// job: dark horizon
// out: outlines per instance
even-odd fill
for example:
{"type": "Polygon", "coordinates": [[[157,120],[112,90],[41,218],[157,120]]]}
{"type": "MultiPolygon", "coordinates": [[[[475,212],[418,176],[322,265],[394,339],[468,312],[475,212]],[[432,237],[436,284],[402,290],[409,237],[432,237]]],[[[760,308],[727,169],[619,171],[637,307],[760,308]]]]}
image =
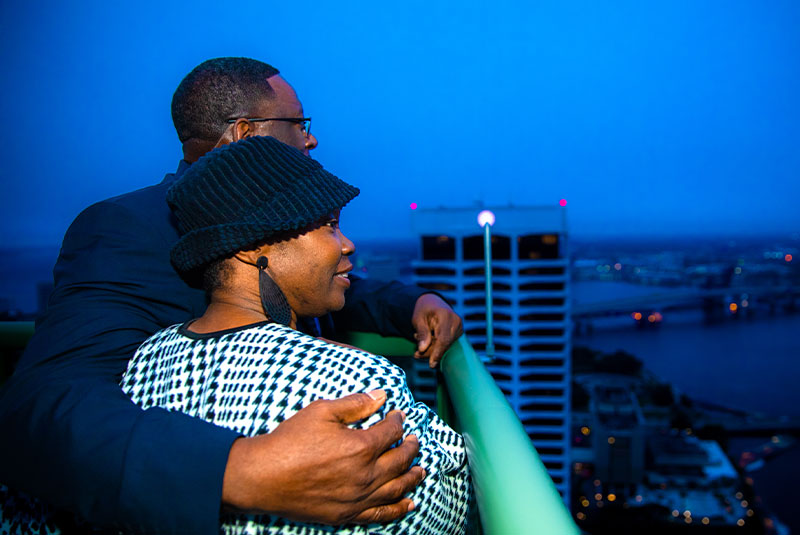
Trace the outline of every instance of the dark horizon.
{"type": "MultiPolygon", "coordinates": [[[[648,247],[663,244],[688,246],[692,248],[714,244],[724,246],[733,243],[737,245],[759,244],[769,242],[785,242],[785,245],[800,247],[800,231],[794,230],[753,233],[721,233],[717,232],[697,233],[622,233],[616,234],[568,233],[567,238],[572,246],[582,246],[594,244],[605,244],[613,246],[634,245],[646,242],[648,247]]],[[[371,237],[358,239],[356,245],[362,244],[384,248],[390,244],[408,244],[417,242],[418,236],[401,237],[397,236],[391,236],[384,238],[371,237]]],[[[34,243],[0,247],[0,255],[22,250],[52,250],[61,248],[61,242],[41,244],[34,243]]],[[[480,229],[476,226],[476,235],[480,233],[480,229]]]]}

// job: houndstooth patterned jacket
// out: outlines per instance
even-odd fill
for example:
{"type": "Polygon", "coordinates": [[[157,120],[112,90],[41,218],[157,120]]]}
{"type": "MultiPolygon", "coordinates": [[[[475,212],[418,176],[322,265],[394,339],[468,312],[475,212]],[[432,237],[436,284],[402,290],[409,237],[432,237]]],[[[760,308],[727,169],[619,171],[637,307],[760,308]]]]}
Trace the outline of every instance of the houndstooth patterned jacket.
{"type": "Polygon", "coordinates": [[[416,434],[420,443],[419,464],[425,468],[427,476],[411,496],[416,506],[415,510],[399,521],[385,525],[331,527],[317,524],[300,523],[268,515],[222,514],[221,532],[227,534],[261,534],[265,533],[306,534],[340,533],[345,534],[457,534],[465,532],[472,494],[463,439],[424,404],[414,402],[402,370],[382,357],[325,342],[282,325],[266,322],[208,334],[191,333],[181,324],[162,330],[143,343],[130,363],[121,383],[123,390],[144,409],[157,406],[198,417],[248,436],[271,432],[283,421],[314,400],[338,398],[348,394],[381,388],[386,391],[387,400],[381,410],[356,427],[367,427],[381,420],[389,410],[399,409],[405,411],[404,434],[416,434]]]}

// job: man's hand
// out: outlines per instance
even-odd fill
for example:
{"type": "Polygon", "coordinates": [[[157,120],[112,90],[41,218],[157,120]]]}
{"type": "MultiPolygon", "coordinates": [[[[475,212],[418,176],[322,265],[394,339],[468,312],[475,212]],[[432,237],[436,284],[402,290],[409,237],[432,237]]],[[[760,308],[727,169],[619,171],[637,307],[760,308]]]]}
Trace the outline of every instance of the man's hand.
{"type": "Polygon", "coordinates": [[[436,367],[443,355],[450,346],[463,332],[462,320],[445,301],[435,294],[424,294],[418,298],[413,312],[412,321],[415,330],[418,343],[414,358],[428,358],[430,368],[436,367]]]}
{"type": "Polygon", "coordinates": [[[417,438],[410,434],[397,448],[390,447],[402,438],[404,414],[399,411],[391,411],[384,420],[365,430],[352,429],[346,425],[367,418],[382,406],[386,398],[385,391],[377,390],[366,394],[355,394],[336,400],[316,400],[282,423],[272,433],[235,440],[229,455],[223,482],[223,504],[235,509],[252,512],[266,512],[295,520],[328,524],[388,522],[400,518],[414,508],[413,501],[403,497],[420,483],[425,474],[421,467],[408,468],[420,449],[417,438]]]}

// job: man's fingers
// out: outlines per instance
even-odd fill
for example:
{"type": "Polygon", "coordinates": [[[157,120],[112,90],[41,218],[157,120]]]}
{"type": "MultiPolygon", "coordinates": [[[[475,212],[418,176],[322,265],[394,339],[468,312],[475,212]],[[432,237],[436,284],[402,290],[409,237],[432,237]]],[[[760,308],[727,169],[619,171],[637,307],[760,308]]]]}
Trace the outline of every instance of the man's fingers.
{"type": "Polygon", "coordinates": [[[368,393],[362,393],[352,394],[339,399],[333,400],[318,401],[313,404],[324,403],[326,408],[334,418],[344,424],[348,424],[362,420],[372,415],[382,406],[386,399],[386,393],[382,390],[375,390],[368,393]]]}
{"type": "Polygon", "coordinates": [[[427,351],[433,339],[431,331],[427,322],[424,321],[419,323],[415,326],[417,343],[417,354],[420,355],[427,351]]]}
{"type": "Polygon", "coordinates": [[[407,449],[413,449],[411,457],[405,467],[407,468],[417,453],[418,449],[418,443],[415,436],[410,443],[412,444],[406,445],[410,438],[406,438],[400,446],[390,449],[395,443],[402,439],[403,435],[403,422],[406,416],[403,412],[395,410],[388,413],[384,419],[366,430],[359,431],[364,435],[369,437],[373,442],[373,447],[372,449],[379,458],[389,455],[394,458],[404,456],[407,449]]]}
{"type": "Polygon", "coordinates": [[[401,517],[413,508],[413,503],[410,499],[402,497],[414,490],[425,477],[425,471],[419,465],[415,467],[380,487],[370,496],[370,501],[380,503],[388,502],[391,504],[371,508],[364,511],[355,518],[353,522],[360,523],[387,522],[401,517]]]}
{"type": "Polygon", "coordinates": [[[400,445],[385,452],[376,460],[376,471],[384,476],[383,480],[378,481],[378,487],[406,473],[418,454],[419,450],[419,442],[416,436],[410,435],[403,440],[400,445]]]}
{"type": "Polygon", "coordinates": [[[441,360],[444,354],[452,344],[463,332],[463,327],[461,318],[448,309],[439,309],[431,318],[431,323],[435,324],[434,334],[431,338],[431,342],[427,350],[427,355],[420,351],[417,351],[414,356],[418,358],[428,357],[430,367],[435,368],[441,360]]]}
{"type": "Polygon", "coordinates": [[[412,500],[408,498],[404,498],[398,502],[390,505],[384,505],[367,509],[353,519],[352,522],[358,524],[385,523],[393,521],[403,517],[407,513],[414,509],[414,504],[412,500]]]}
{"type": "Polygon", "coordinates": [[[429,368],[435,368],[441,360],[446,350],[449,346],[452,341],[445,340],[441,339],[437,339],[434,344],[431,351],[429,359],[429,368]]]}

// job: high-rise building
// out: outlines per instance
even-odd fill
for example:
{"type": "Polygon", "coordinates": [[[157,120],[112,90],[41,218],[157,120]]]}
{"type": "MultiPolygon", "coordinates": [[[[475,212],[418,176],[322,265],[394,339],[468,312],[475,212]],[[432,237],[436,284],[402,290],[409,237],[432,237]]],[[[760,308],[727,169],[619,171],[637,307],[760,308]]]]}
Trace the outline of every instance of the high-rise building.
{"type": "MultiPolygon", "coordinates": [[[[562,496],[569,500],[570,468],[569,464],[570,424],[570,329],[569,264],[566,248],[565,208],[559,207],[509,207],[488,208],[497,216],[492,229],[492,251],[493,307],[495,358],[486,365],[520,419],[562,496]]],[[[484,352],[486,343],[484,236],[476,216],[485,208],[421,208],[412,212],[412,227],[419,236],[420,260],[413,262],[415,284],[440,292],[464,320],[464,328],[469,340],[479,354],[484,352]]],[[[420,385],[416,395],[422,399],[433,394],[434,378],[423,362],[416,362],[410,382],[420,385]]]]}

